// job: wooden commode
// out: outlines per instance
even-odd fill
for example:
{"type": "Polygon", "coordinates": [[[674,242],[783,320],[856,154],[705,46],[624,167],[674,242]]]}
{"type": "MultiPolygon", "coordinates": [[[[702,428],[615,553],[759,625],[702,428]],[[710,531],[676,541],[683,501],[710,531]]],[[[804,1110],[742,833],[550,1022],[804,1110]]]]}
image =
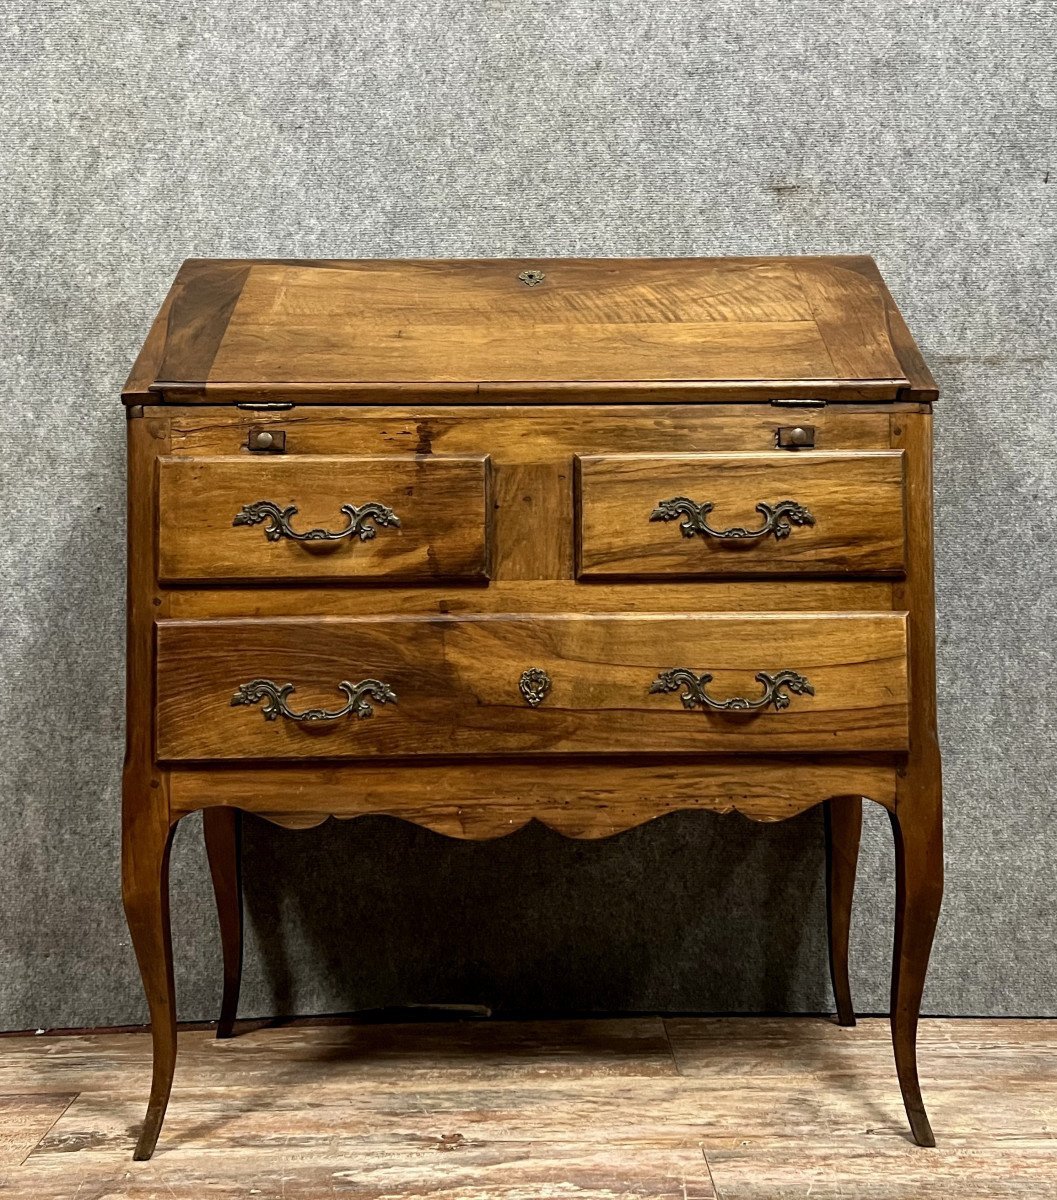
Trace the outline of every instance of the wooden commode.
{"type": "Polygon", "coordinates": [[[919,1006],[942,890],[940,759],[936,737],[931,492],[931,408],[937,389],[872,260],[865,257],[728,259],[389,261],[189,261],[182,267],[125,387],[129,437],[128,743],[123,805],[123,898],[152,1016],[155,1073],[136,1158],[152,1154],[169,1098],[177,1047],[168,899],[168,853],[178,820],[201,808],[223,939],[225,988],[218,1036],[232,1034],[241,968],[240,812],[296,828],[368,813],[388,813],[459,838],[495,838],[536,819],[570,837],[601,838],[680,808],[781,820],[822,803],[826,816],[830,957],[839,1022],[855,1023],[847,975],[849,924],[864,796],[890,811],[897,853],[892,1025],[898,1079],[915,1140],[934,1145],[918,1084],[915,1044],[919,1006]]]}

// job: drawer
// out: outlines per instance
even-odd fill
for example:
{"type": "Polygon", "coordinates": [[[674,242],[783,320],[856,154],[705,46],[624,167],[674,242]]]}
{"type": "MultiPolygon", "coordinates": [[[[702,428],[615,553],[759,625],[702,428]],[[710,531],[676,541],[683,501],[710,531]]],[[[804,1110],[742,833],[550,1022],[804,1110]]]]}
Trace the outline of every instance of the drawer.
{"type": "Polygon", "coordinates": [[[243,458],[229,456],[187,459],[172,457],[159,459],[157,481],[159,520],[159,577],[162,583],[464,580],[481,581],[488,579],[490,511],[488,458],[427,456],[243,458]]]}
{"type": "Polygon", "coordinates": [[[630,754],[798,751],[893,751],[907,748],[907,654],[905,613],[793,614],[454,616],[391,618],[283,618],[157,622],[157,755],[164,761],[549,754],[630,754]]]}
{"type": "Polygon", "coordinates": [[[578,497],[579,578],[729,575],[863,574],[896,575],[903,572],[905,559],[904,473],[902,451],[838,453],[786,452],[767,454],[728,453],[672,455],[645,454],[579,457],[577,461],[578,497]]]}

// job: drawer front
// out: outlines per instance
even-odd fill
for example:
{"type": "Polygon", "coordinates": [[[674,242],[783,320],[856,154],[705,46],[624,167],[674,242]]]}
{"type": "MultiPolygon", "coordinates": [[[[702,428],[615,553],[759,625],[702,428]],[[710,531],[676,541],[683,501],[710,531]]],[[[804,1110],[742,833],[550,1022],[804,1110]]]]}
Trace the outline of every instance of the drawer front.
{"type": "Polygon", "coordinates": [[[489,462],[486,456],[445,458],[441,456],[240,458],[230,457],[164,458],[158,462],[159,576],[162,583],[215,582],[426,580],[486,580],[489,574],[489,462]]]}
{"type": "Polygon", "coordinates": [[[903,613],[770,614],[332,618],[278,618],[247,620],[161,621],[157,624],[157,753],[162,761],[550,754],[623,754],[904,750],[907,745],[906,621],[903,613]]]}
{"type": "Polygon", "coordinates": [[[900,574],[906,561],[902,451],[834,453],[715,454],[583,456],[578,459],[579,578],[732,575],[833,574],[900,574]]]}

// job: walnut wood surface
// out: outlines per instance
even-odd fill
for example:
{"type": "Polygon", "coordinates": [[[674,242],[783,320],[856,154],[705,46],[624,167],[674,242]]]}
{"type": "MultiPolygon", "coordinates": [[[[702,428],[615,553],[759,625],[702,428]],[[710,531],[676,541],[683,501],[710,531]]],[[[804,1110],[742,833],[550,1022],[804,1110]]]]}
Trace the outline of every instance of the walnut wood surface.
{"type": "Polygon", "coordinates": [[[721,813],[736,811],[751,819],[764,822],[788,819],[848,789],[889,809],[895,805],[895,765],[871,756],[752,758],[727,757],[620,760],[562,758],[407,762],[397,772],[389,762],[327,763],[267,767],[250,764],[238,770],[178,767],[170,775],[170,804],[174,820],[211,805],[228,805],[292,828],[316,826],[331,816],[349,818],[369,814],[389,814],[455,838],[477,840],[504,836],[535,820],[567,836],[590,839],[608,837],[679,809],[721,813]]]}
{"type": "Polygon", "coordinates": [[[902,454],[890,451],[829,453],[779,451],[762,456],[739,453],[667,456],[648,454],[578,457],[580,576],[590,578],[613,576],[638,577],[710,575],[831,574],[897,574],[904,564],[904,508],[902,454]],[[735,526],[754,531],[765,523],[755,505],[791,499],[808,509],[816,524],[793,525],[788,536],[730,540],[683,535],[680,518],[660,523],[649,520],[657,504],[678,496],[715,507],[705,519],[720,532],[735,526]]]}
{"type": "Polygon", "coordinates": [[[490,513],[487,457],[390,456],[386,457],[264,456],[245,453],[243,457],[163,458],[158,462],[159,575],[162,582],[259,581],[341,581],[461,579],[484,580],[488,575],[490,513]],[[235,526],[232,521],[244,506],[264,500],[299,509],[289,522],[296,533],[318,528],[338,532],[348,525],[342,505],[360,507],[371,500],[392,509],[401,525],[376,528],[376,535],[364,542],[356,535],[338,542],[300,542],[287,538],[268,540],[264,524],[235,526]]]}
{"type": "MultiPolygon", "coordinates": [[[[862,827],[862,795],[833,796],[825,803],[824,814],[826,849],[827,923],[831,978],[836,1005],[838,1025],[853,1026],[856,1022],[850,984],[849,959],[852,906],[862,827]]],[[[872,794],[868,787],[863,794],[872,794]]]]}
{"type": "Polygon", "coordinates": [[[900,750],[906,747],[906,646],[903,614],[888,614],[462,617],[388,619],[297,618],[248,621],[162,622],[157,626],[157,753],[163,761],[482,754],[589,754],[900,750]],[[375,705],[374,717],[305,725],[286,719],[264,720],[260,706],[231,706],[232,695],[242,683],[262,678],[297,687],[290,706],[341,708],[340,681],[381,680],[396,692],[398,704],[375,705]],[[714,676],[709,693],[719,698],[760,696],[756,673],[793,670],[810,679],[815,695],[795,695],[787,709],[727,714],[683,708],[678,694],[650,694],[650,686],[661,672],[678,666],[714,676]],[[530,710],[517,688],[521,674],[534,666],[548,672],[554,687],[540,707],[530,710]]]}
{"type": "Polygon", "coordinates": [[[220,927],[223,967],[223,989],[217,1035],[220,1039],[232,1036],[237,1011],[243,963],[243,912],[241,846],[241,812],[234,808],[216,806],[215,802],[203,812],[203,832],[220,927]]]}
{"type": "Polygon", "coordinates": [[[169,314],[177,290],[175,286],[170,290],[152,323],[123,388],[122,399],[128,408],[127,415],[143,415],[137,411],[144,404],[157,402],[157,397],[150,391],[157,377],[157,370],[165,351],[169,314]]]}
{"type": "Polygon", "coordinates": [[[376,261],[293,262],[194,260],[185,263],[174,285],[155,386],[178,393],[179,385],[194,385],[197,399],[233,386],[312,386],[353,391],[374,385],[439,385],[446,396],[479,394],[482,385],[542,386],[578,383],[686,381],[699,386],[765,380],[779,387],[849,383],[863,393],[894,399],[910,382],[889,333],[889,295],[867,258],[719,259],[376,261]],[[530,268],[544,270],[543,283],[529,288],[517,276],[530,268]]]}
{"type": "MultiPolygon", "coordinates": [[[[761,581],[721,579],[652,582],[607,581],[589,584],[572,580],[492,579],[486,587],[460,585],[341,587],[330,586],[232,587],[221,589],[166,589],[162,593],[167,614],[181,618],[262,617],[317,613],[333,616],[374,616],[381,612],[392,616],[563,613],[752,612],[761,610],[761,581]]],[[[766,583],[767,599],[773,612],[888,611],[897,607],[892,600],[894,582],[886,579],[849,579],[771,578],[766,583]]],[[[517,562],[527,562],[530,555],[517,555],[517,562]]],[[[508,568],[515,555],[507,554],[508,568]]]]}
{"type": "Polygon", "coordinates": [[[167,447],[165,428],[140,417],[128,423],[128,636],[126,660],[126,752],[123,772],[121,866],[123,905],[149,1008],[153,1049],[153,1069],[148,1108],[134,1155],[139,1159],[150,1158],[157,1140],[172,1085],[176,1056],[176,1007],[168,890],[168,866],[175,820],[170,816],[166,776],[155,765],[150,715],[153,703],[152,613],[165,607],[154,594],[154,537],[157,515],[152,478],[155,452],[167,447]]]}
{"type": "Polygon", "coordinates": [[[893,419],[893,443],[906,448],[908,507],[917,519],[910,523],[907,578],[896,593],[908,606],[911,635],[911,751],[897,778],[897,804],[891,814],[896,854],[896,912],[891,1001],[892,1031],[897,1071],[908,1117],[916,1142],[929,1147],[936,1143],[923,1102],[918,1077],[916,1038],[918,1016],[942,897],[944,872],[942,803],[942,774],[936,720],[935,620],[933,565],[932,441],[931,414],[907,414],[893,419]]]}
{"type": "MultiPolygon", "coordinates": [[[[890,412],[863,412],[854,408],[790,410],[774,407],[729,404],[695,410],[686,406],[612,408],[562,405],[551,408],[381,409],[314,409],[274,413],[241,412],[230,409],[177,409],[167,421],[174,459],[238,458],[265,475],[276,459],[247,453],[245,444],[251,425],[286,433],[285,463],[303,463],[306,478],[319,478],[318,458],[408,456],[488,457],[491,467],[491,579],[558,580],[574,578],[576,519],[574,493],[575,457],[600,454],[707,452],[773,453],[778,426],[809,419],[816,427],[816,451],[780,452],[787,472],[811,476],[813,457],[837,451],[890,451],[890,412]]],[[[662,542],[681,541],[674,530],[647,526],[650,536],[662,542]]],[[[659,607],[696,608],[698,603],[658,596],[659,607]]],[[[600,603],[582,587],[571,610],[600,603]]],[[[476,588],[476,603],[492,607],[493,598],[476,588]]],[[[217,535],[227,539],[247,531],[225,528],[217,535]]],[[[287,475],[300,478],[302,467],[285,466],[287,475]]],[[[168,412],[153,408],[154,420],[165,422],[168,412]]],[[[301,548],[292,561],[303,562],[308,553],[301,548]]],[[[187,492],[185,504],[202,503],[187,492]]],[[[856,607],[840,600],[831,607],[856,607]]],[[[745,500],[749,513],[756,500],[745,500]]],[[[378,544],[394,540],[380,535],[378,544]]]]}
{"type": "Polygon", "coordinates": [[[942,833],[934,661],[929,407],[936,385],[870,258],[407,263],[190,261],[159,313],[129,380],[129,639],[122,868],[125,905],[152,1018],[154,1077],[136,1157],[153,1152],[173,1081],[177,1036],[166,873],[174,825],[202,808],[225,953],[222,1033],[234,1022],[241,944],[237,812],[246,810],[291,827],[384,812],[460,838],[495,837],[537,819],[572,837],[603,837],[681,808],[778,820],[827,802],[830,956],[840,1020],[853,1020],[847,966],[860,796],[884,805],[892,815],[898,881],[891,1026],[899,1081],[915,1140],[933,1145],[915,1061],[918,1014],[942,886],[942,833]],[[676,526],[629,520],[627,507],[667,500],[657,482],[714,505],[713,524],[753,526],[754,504],[792,498],[814,509],[818,524],[740,553],[733,572],[713,547],[680,537],[676,526]],[[323,550],[267,541],[260,527],[230,527],[237,508],[262,498],[299,506],[295,528],[330,527],[364,482],[401,492],[401,531],[381,530],[372,542],[323,550]],[[237,685],[261,677],[294,684],[293,708],[342,705],[338,681],[383,678],[400,698],[365,720],[306,727],[229,702],[237,685]],[[784,710],[738,715],[684,710],[677,694],[649,694],[656,673],[677,666],[713,674],[712,696],[758,695],[757,671],[800,670],[815,687],[784,710]],[[526,707],[516,681],[529,666],[549,671],[553,690],[538,710],[526,707]],[[251,424],[286,434],[285,456],[255,456],[244,448],[251,424]],[[814,450],[778,451],[779,425],[814,425],[814,450]],[[546,272],[536,289],[516,280],[530,266],[546,272]],[[718,492],[696,494],[703,460],[718,492]],[[236,410],[234,403],[295,405],[282,411],[236,410]],[[576,459],[583,460],[578,528],[576,459]],[[814,397],[826,407],[782,407],[814,397]],[[783,496],[759,491],[779,479],[783,496]]]}
{"type": "MultiPolygon", "coordinates": [[[[490,455],[494,461],[519,466],[570,463],[575,455],[747,451],[760,453],[774,451],[778,427],[805,422],[815,427],[816,451],[890,449],[892,404],[875,405],[841,404],[805,408],[757,403],[718,402],[702,409],[680,404],[592,405],[575,395],[564,402],[535,407],[478,405],[452,406],[343,406],[299,405],[284,411],[239,410],[232,406],[175,406],[152,409],[152,419],[165,422],[173,456],[246,455],[245,444],[250,427],[284,430],[290,455],[490,455]]],[[[795,459],[811,452],[786,452],[795,459]]]]}

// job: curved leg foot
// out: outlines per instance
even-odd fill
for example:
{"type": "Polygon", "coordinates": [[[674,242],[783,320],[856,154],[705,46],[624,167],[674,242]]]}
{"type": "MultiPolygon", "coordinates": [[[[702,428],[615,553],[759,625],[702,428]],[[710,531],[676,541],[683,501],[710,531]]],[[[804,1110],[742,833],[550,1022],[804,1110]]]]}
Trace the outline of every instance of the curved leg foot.
{"type": "Polygon", "coordinates": [[[220,1016],[216,1036],[221,1039],[231,1037],[237,1012],[241,980],[243,949],[243,917],[241,871],[241,813],[235,809],[219,807],[203,810],[203,825],[205,842],[220,926],[223,962],[223,992],[220,1016]]]}
{"type": "Polygon", "coordinates": [[[896,1066],[904,1104],[914,1139],[920,1146],[935,1147],[935,1139],[922,1101],[917,1068],[916,1038],[921,998],[942,895],[943,877],[942,828],[938,803],[898,804],[895,812],[890,814],[895,838],[897,893],[891,1005],[891,1026],[896,1066]]]}
{"type": "Polygon", "coordinates": [[[849,950],[851,917],[862,824],[862,798],[858,796],[839,796],[826,801],[824,809],[826,844],[827,890],[827,912],[830,972],[836,1005],[838,1026],[854,1026],[856,1021],[851,994],[849,971],[849,950]]]}
{"type": "Polygon", "coordinates": [[[149,1007],[153,1048],[153,1069],[149,1103],[134,1155],[135,1160],[148,1160],[154,1151],[169,1099],[176,1060],[176,1009],[170,925],[168,880],[170,850],[175,826],[155,812],[146,811],[142,819],[126,825],[123,836],[122,869],[124,907],[149,1007]]]}

